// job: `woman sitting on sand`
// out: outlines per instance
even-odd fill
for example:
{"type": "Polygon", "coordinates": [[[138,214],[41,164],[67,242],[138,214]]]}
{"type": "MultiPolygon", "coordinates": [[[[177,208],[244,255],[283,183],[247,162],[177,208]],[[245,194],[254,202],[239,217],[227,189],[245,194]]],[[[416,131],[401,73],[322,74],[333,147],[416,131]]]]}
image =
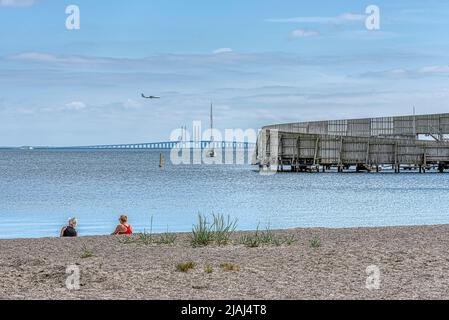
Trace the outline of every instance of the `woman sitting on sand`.
{"type": "Polygon", "coordinates": [[[77,237],[78,234],[76,230],[77,220],[76,218],[71,218],[70,220],[69,218],[68,226],[62,228],[60,233],[60,237],[77,237]]]}
{"type": "Polygon", "coordinates": [[[118,225],[112,235],[129,235],[133,233],[132,231],[132,227],[127,223],[128,219],[129,218],[125,215],[121,215],[119,219],[120,224],[118,225]]]}

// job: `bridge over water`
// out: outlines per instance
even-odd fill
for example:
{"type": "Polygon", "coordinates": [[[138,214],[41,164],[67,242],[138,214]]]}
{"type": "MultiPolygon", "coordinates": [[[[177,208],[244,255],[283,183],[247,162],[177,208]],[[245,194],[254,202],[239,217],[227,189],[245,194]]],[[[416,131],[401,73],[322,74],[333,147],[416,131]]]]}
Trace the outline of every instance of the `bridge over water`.
{"type": "Polygon", "coordinates": [[[170,150],[174,148],[201,149],[254,149],[257,144],[249,142],[227,141],[165,141],[163,142],[137,143],[135,144],[122,144],[102,145],[80,146],[58,147],[36,147],[32,149],[45,149],[84,150],[113,149],[130,149],[143,150],[147,149],[160,150],[170,150]]]}

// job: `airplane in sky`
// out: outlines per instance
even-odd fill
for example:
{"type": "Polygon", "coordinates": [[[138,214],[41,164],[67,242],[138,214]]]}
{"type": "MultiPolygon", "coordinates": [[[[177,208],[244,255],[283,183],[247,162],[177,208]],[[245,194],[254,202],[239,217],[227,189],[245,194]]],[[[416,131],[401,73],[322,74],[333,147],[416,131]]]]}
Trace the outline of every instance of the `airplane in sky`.
{"type": "Polygon", "coordinates": [[[141,94],[142,98],[149,99],[160,99],[160,97],[156,96],[151,96],[153,95],[149,96],[145,96],[143,93],[141,94]]]}

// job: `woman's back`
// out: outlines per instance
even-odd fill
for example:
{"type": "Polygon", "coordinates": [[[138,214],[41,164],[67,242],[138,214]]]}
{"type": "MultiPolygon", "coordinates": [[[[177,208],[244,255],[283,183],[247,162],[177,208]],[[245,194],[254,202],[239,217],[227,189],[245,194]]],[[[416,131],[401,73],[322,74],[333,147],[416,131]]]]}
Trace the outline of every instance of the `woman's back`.
{"type": "Polygon", "coordinates": [[[119,232],[119,235],[129,235],[133,233],[132,228],[129,224],[122,224],[122,225],[125,229],[122,230],[124,231],[119,232]]]}
{"type": "Polygon", "coordinates": [[[67,226],[64,231],[63,233],[63,237],[77,237],[77,233],[76,229],[71,226],[67,226]]]}
{"type": "Polygon", "coordinates": [[[113,235],[130,235],[133,233],[132,228],[127,222],[128,221],[128,217],[125,215],[121,215],[119,219],[120,224],[118,225],[112,234],[113,235]]]}

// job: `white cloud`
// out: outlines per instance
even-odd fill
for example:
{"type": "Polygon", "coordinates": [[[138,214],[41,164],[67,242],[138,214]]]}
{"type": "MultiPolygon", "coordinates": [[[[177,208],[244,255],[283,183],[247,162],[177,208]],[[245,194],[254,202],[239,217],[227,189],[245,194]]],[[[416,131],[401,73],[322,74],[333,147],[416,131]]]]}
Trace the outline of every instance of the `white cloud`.
{"type": "Polygon", "coordinates": [[[55,56],[50,54],[35,52],[25,52],[27,53],[23,53],[12,56],[9,58],[16,60],[25,60],[47,62],[55,62],[59,59],[55,56]]]}
{"type": "Polygon", "coordinates": [[[82,110],[87,108],[87,105],[83,102],[79,101],[76,101],[66,104],[65,109],[69,110],[73,110],[77,111],[82,110]]]}
{"type": "Polygon", "coordinates": [[[349,13],[345,13],[335,17],[301,17],[279,18],[272,18],[267,20],[268,22],[283,23],[305,23],[326,24],[339,24],[349,22],[359,21],[363,21],[367,16],[360,14],[349,13]]]}
{"type": "Polygon", "coordinates": [[[360,14],[349,13],[345,13],[339,16],[339,20],[344,21],[363,21],[366,19],[366,15],[360,14]]]}
{"type": "Polygon", "coordinates": [[[20,7],[26,7],[31,6],[36,3],[36,0],[0,0],[0,6],[20,7]]]}
{"type": "Polygon", "coordinates": [[[214,49],[213,54],[217,54],[230,53],[234,51],[230,48],[220,48],[215,50],[214,49]]]}
{"type": "MultiPolygon", "coordinates": [[[[432,56],[408,51],[396,51],[353,53],[345,51],[341,53],[329,52],[319,54],[274,52],[252,53],[236,52],[214,56],[211,49],[209,54],[166,54],[154,55],[143,58],[113,58],[94,56],[72,56],[43,53],[23,53],[20,60],[0,57],[0,82],[3,105],[0,109],[0,120],[6,133],[5,125],[13,126],[18,113],[34,113],[34,118],[23,116],[31,128],[26,137],[11,138],[11,144],[19,144],[72,145],[95,144],[98,138],[103,143],[140,142],[144,136],[159,140],[165,138],[175,125],[188,124],[194,119],[208,120],[208,105],[212,98],[217,107],[217,127],[257,128],[266,124],[296,120],[295,112],[300,112],[302,117],[317,117],[316,108],[323,108],[323,117],[348,115],[354,117],[371,115],[374,111],[380,115],[387,115],[401,107],[407,108],[412,102],[412,97],[403,96],[402,92],[422,91],[424,96],[414,103],[417,107],[434,106],[434,110],[448,106],[449,102],[434,95],[433,83],[421,81],[420,77],[438,77],[439,86],[448,87],[449,78],[444,74],[429,74],[430,72],[443,71],[447,61],[436,63],[432,56]],[[410,76],[412,81],[379,81],[374,74],[362,79],[357,76],[367,70],[379,71],[385,68],[392,70],[396,77],[389,75],[394,80],[410,76]],[[157,101],[147,101],[140,98],[141,90],[164,97],[157,101]],[[136,130],[130,130],[123,136],[116,135],[125,124],[130,127],[135,126],[136,130]],[[58,127],[68,132],[64,138],[59,135],[46,136],[47,132],[57,132],[58,127]],[[418,70],[422,67],[421,74],[412,77],[406,70],[418,70]],[[60,62],[69,60],[84,62],[74,65],[60,62]],[[80,136],[78,126],[81,121],[85,129],[80,136]],[[219,106],[230,106],[229,110],[220,110],[219,106]],[[154,119],[150,127],[145,119],[154,119]],[[42,133],[36,131],[39,127],[45,127],[42,133]],[[384,95],[379,92],[388,90],[392,92],[384,95]],[[373,99],[372,91],[378,92],[373,99]],[[179,119],[173,125],[173,118],[179,119]]],[[[296,41],[314,41],[318,38],[300,38],[296,41]]],[[[286,25],[290,32],[297,28],[286,25]]],[[[311,26],[308,32],[319,29],[311,26]]],[[[307,32],[298,32],[301,37],[307,32]]]]}
{"type": "Polygon", "coordinates": [[[445,76],[449,74],[449,65],[437,65],[433,66],[425,66],[420,68],[414,69],[404,69],[402,68],[370,72],[366,72],[360,75],[361,77],[376,78],[405,78],[410,79],[424,77],[441,76],[445,76]]]}
{"type": "Polygon", "coordinates": [[[428,74],[429,73],[435,74],[436,73],[449,73],[449,65],[445,65],[441,66],[433,66],[423,67],[417,71],[420,73],[428,74]]]}
{"type": "Polygon", "coordinates": [[[79,56],[57,55],[39,52],[25,52],[7,57],[12,60],[16,60],[34,62],[45,62],[49,63],[70,64],[81,64],[102,63],[107,61],[104,59],[88,57],[79,56]]]}
{"type": "Polygon", "coordinates": [[[321,34],[317,31],[311,30],[298,29],[293,31],[292,30],[291,37],[294,38],[302,38],[319,36],[321,34]]]}
{"type": "Polygon", "coordinates": [[[291,17],[289,18],[273,18],[267,19],[268,22],[281,23],[330,23],[332,18],[324,17],[291,17]]]}
{"type": "MultiPolygon", "coordinates": [[[[374,52],[363,55],[358,54],[354,55],[317,55],[311,56],[282,52],[245,53],[233,51],[226,54],[168,54],[154,55],[143,58],[116,58],[92,56],[57,55],[35,52],[28,52],[0,58],[0,65],[8,65],[14,61],[31,63],[30,67],[47,72],[51,66],[51,73],[57,73],[53,70],[71,72],[83,70],[92,73],[116,73],[119,80],[125,81],[127,74],[133,73],[134,81],[148,81],[150,77],[161,81],[161,79],[169,81],[176,79],[185,81],[204,76],[203,72],[207,72],[209,77],[211,71],[236,75],[249,76],[260,70],[274,66],[294,67],[331,65],[345,63],[350,65],[372,63],[378,64],[380,59],[384,61],[401,61],[422,58],[428,58],[428,56],[409,53],[384,53],[374,52]]],[[[311,30],[295,31],[296,37],[307,36],[319,36],[320,32],[311,30]]],[[[109,83],[111,78],[102,78],[103,83],[109,83]]],[[[47,82],[53,79],[46,76],[42,76],[47,82]]],[[[39,73],[35,70],[34,77],[39,73]]]]}

